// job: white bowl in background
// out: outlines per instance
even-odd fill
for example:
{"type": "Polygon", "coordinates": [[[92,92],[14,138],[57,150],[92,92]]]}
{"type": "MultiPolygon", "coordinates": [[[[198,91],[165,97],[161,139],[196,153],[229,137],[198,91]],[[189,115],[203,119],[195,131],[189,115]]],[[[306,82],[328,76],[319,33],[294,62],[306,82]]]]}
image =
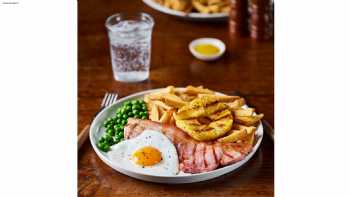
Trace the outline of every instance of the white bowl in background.
{"type": "Polygon", "coordinates": [[[189,45],[189,49],[192,54],[193,55],[197,58],[204,61],[212,61],[217,59],[221,57],[224,53],[226,49],[226,47],[224,43],[220,40],[215,38],[198,38],[200,39],[193,40],[189,45]],[[194,48],[194,47],[199,44],[210,44],[215,46],[219,49],[219,53],[214,55],[204,55],[200,53],[197,52],[194,48]]]}

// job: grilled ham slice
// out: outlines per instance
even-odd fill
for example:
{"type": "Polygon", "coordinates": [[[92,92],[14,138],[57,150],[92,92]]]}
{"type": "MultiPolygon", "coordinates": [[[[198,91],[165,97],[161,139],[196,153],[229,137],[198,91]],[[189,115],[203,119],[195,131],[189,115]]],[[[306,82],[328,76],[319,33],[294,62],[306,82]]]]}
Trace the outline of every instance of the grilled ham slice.
{"type": "Polygon", "coordinates": [[[161,131],[164,134],[174,143],[178,153],[180,170],[187,173],[198,173],[211,171],[219,167],[231,164],[241,160],[252,150],[252,145],[248,144],[226,143],[221,143],[216,141],[212,142],[200,142],[193,139],[185,132],[175,126],[156,122],[148,120],[144,120],[129,118],[128,123],[124,128],[124,133],[125,139],[133,138],[142,133],[145,129],[149,129],[161,131]]]}

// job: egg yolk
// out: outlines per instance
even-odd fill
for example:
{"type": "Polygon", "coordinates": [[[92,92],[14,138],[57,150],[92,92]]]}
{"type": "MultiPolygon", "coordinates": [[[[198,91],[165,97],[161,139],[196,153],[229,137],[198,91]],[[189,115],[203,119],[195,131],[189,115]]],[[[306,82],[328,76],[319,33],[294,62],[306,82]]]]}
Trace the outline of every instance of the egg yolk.
{"type": "Polygon", "coordinates": [[[194,45],[194,49],[199,53],[203,55],[207,55],[209,56],[213,55],[218,54],[220,50],[215,46],[211,44],[199,44],[195,46],[194,45]]]}
{"type": "Polygon", "coordinates": [[[154,165],[158,163],[162,160],[161,153],[158,149],[155,148],[150,146],[146,146],[146,147],[141,148],[134,152],[133,155],[133,161],[137,164],[141,166],[150,166],[154,165]]]}

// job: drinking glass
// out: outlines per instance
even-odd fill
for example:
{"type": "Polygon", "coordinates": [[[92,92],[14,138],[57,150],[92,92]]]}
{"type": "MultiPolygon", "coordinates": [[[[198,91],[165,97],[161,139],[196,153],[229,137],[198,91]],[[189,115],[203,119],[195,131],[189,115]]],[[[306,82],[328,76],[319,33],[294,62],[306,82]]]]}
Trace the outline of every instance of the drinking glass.
{"type": "Polygon", "coordinates": [[[108,33],[110,48],[113,75],[116,81],[131,82],[139,82],[148,79],[150,67],[151,47],[151,39],[154,22],[153,18],[149,15],[145,13],[140,13],[133,15],[118,13],[107,18],[105,25],[107,29],[108,33]]]}

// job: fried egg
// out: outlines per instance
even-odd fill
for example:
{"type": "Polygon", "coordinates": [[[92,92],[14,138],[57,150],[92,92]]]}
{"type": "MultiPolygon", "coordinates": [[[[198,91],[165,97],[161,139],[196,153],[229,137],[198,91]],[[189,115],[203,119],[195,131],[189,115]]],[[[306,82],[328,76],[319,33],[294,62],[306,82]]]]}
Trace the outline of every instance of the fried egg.
{"type": "Polygon", "coordinates": [[[150,130],[144,130],[141,134],[134,138],[127,140],[121,142],[111,147],[111,151],[107,152],[107,156],[111,161],[112,163],[130,171],[151,175],[161,175],[165,176],[169,175],[176,175],[179,171],[179,164],[177,152],[175,147],[171,141],[162,133],[158,131],[150,130]]]}

